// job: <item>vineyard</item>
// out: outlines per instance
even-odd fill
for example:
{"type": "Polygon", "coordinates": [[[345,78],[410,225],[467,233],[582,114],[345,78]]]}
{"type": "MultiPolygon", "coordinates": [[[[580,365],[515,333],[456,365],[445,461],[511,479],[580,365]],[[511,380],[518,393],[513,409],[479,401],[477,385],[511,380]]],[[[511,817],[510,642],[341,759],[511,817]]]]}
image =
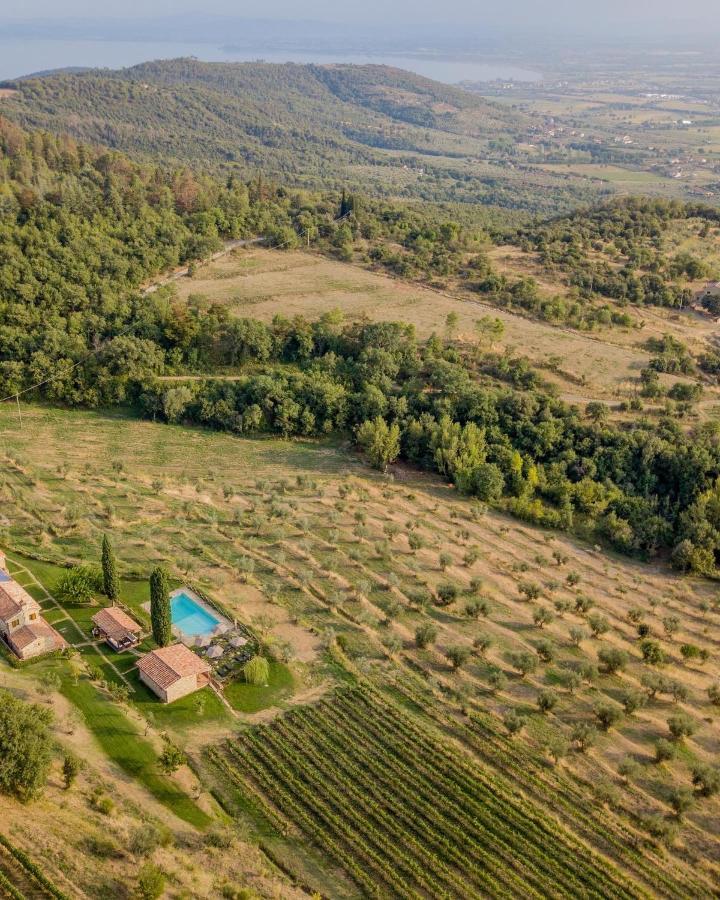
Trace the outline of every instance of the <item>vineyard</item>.
{"type": "Polygon", "coordinates": [[[8,898],[8,900],[61,900],[69,900],[66,896],[47,879],[35,863],[21,851],[14,847],[7,839],[0,835],[0,898],[8,898]]]}
{"type": "Polygon", "coordinates": [[[630,897],[641,896],[607,860],[597,856],[533,804],[519,796],[503,778],[480,769],[463,752],[442,744],[404,713],[365,688],[340,691],[314,706],[296,709],[271,724],[254,728],[212,755],[231,780],[255,794],[281,829],[287,830],[287,819],[344,869],[366,896],[375,897],[630,897]]]}

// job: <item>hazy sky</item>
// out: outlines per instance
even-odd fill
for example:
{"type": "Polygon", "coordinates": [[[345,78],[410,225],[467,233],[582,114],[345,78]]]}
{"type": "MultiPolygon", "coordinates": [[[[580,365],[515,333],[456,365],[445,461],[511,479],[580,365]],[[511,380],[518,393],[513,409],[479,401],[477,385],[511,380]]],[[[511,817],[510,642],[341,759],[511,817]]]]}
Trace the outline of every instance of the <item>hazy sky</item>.
{"type": "Polygon", "coordinates": [[[707,33],[720,31],[720,0],[360,0],[264,0],[261,4],[245,0],[81,0],[1,0],[0,19],[74,16],[94,18],[113,17],[121,19],[194,13],[254,18],[310,19],[371,24],[386,22],[414,25],[439,22],[449,25],[466,23],[477,26],[561,26],[592,30],[598,27],[605,32],[629,26],[646,25],[649,33],[678,28],[685,32],[707,33]]]}

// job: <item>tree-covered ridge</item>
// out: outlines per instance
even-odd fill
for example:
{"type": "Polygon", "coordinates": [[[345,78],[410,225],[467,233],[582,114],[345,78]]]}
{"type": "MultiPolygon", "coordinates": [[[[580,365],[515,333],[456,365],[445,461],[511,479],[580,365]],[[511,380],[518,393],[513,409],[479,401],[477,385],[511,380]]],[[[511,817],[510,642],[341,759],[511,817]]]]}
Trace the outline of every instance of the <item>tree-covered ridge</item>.
{"type": "MultiPolygon", "coordinates": [[[[278,318],[271,326],[249,319],[219,322],[212,342],[202,340],[206,364],[243,363],[246,371],[230,380],[210,378],[185,382],[159,381],[145,384],[137,399],[146,415],[172,422],[192,422],[237,433],[275,432],[285,435],[316,435],[352,430],[374,464],[381,468],[401,454],[406,461],[442,473],[464,493],[501,505],[527,521],[567,530],[580,528],[602,536],[622,551],[647,555],[672,547],[677,567],[713,572],[720,555],[720,520],[716,515],[720,470],[718,427],[708,424],[687,435],[669,417],[658,424],[640,420],[624,428],[590,422],[576,409],[549,394],[523,360],[491,355],[470,357],[436,339],[419,345],[411,328],[400,323],[343,325],[340,318],[328,314],[316,323],[278,318]]],[[[198,348],[188,347],[186,358],[198,360],[198,348]]]]}
{"type": "Polygon", "coordinates": [[[626,303],[679,307],[687,304],[691,294],[687,282],[708,276],[709,271],[705,261],[687,252],[667,253],[665,237],[671,223],[687,220],[699,220],[704,235],[720,230],[720,210],[702,204],[658,199],[626,198],[553,219],[540,225],[520,229],[513,239],[524,249],[537,251],[541,260],[549,269],[563,271],[569,285],[586,298],[598,295],[626,303]]]}
{"type": "Polygon", "coordinates": [[[529,129],[525,118],[463,91],[403,71],[382,66],[313,66],[259,63],[203,63],[191,58],[147,63],[121,71],[95,70],[77,73],[56,73],[14,82],[15,95],[2,103],[6,114],[26,127],[41,128],[142,156],[186,162],[200,168],[221,168],[247,180],[260,169],[267,175],[298,186],[337,189],[344,185],[378,194],[469,203],[483,202],[509,209],[532,209],[547,213],[598,197],[597,187],[554,179],[552,194],[547,191],[548,174],[530,168],[503,168],[509,152],[529,129]],[[478,162],[478,169],[468,168],[468,158],[478,162]]]}

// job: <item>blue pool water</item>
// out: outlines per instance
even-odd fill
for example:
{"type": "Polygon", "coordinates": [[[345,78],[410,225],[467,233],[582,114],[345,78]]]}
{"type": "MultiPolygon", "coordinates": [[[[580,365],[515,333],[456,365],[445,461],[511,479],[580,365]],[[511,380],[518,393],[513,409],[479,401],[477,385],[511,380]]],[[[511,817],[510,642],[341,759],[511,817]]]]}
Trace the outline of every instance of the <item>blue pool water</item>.
{"type": "Polygon", "coordinates": [[[186,635],[194,636],[210,634],[220,622],[183,591],[171,598],[171,623],[176,626],[186,635]]]}

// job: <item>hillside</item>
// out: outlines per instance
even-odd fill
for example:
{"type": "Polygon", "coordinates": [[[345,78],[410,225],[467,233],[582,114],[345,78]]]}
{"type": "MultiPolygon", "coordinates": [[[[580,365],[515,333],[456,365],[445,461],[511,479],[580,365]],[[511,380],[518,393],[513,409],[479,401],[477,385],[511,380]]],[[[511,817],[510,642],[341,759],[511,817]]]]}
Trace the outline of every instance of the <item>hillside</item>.
{"type": "Polygon", "coordinates": [[[252,63],[204,63],[189,59],[147,63],[123,70],[56,74],[22,80],[10,85],[16,91],[3,102],[3,112],[25,126],[37,127],[138,154],[230,169],[245,178],[260,170],[266,175],[312,186],[372,187],[375,192],[434,200],[479,201],[510,208],[552,211],[598,196],[598,191],[523,165],[507,165],[514,145],[528,131],[529,119],[474,95],[404,71],[381,66],[329,66],[252,63]]]}
{"type": "MultiPolygon", "coordinates": [[[[0,714],[35,721],[35,730],[5,728],[13,753],[0,741],[0,836],[29,859],[0,850],[0,891],[19,900],[62,889],[79,898],[154,896],[247,900],[281,897],[619,898],[711,897],[718,883],[720,653],[716,580],[720,571],[720,415],[712,308],[687,304],[697,284],[717,273],[717,211],[697,205],[628,199],[518,227],[481,208],[411,202],[336,191],[318,192],[191,166],[32,131],[0,117],[0,399],[0,546],[10,574],[69,646],[21,663],[0,643],[0,714]],[[213,676],[170,704],[138,673],[138,660],[175,639],[203,659],[213,676]],[[112,602],[137,622],[138,640],[117,652],[92,630],[95,612],[112,602]],[[178,588],[211,624],[189,635],[177,622],[169,592],[178,588]],[[45,756],[21,749],[29,733],[45,756]]],[[[406,129],[430,100],[434,135],[482,125],[485,108],[423,80],[340,68],[314,75],[317,109],[328,94],[406,129]]],[[[201,111],[204,86],[178,84],[185,62],[174,74],[144,66],[144,80],[91,73],[72,90],[103,85],[143,122],[142,96],[195,96],[201,111]]],[[[292,67],[306,97],[305,68],[292,67]]]]}
{"type": "MultiPolygon", "coordinates": [[[[707,690],[718,681],[717,607],[712,586],[515,521],[459,496],[439,480],[398,465],[391,481],[364,468],[357,456],[333,441],[254,439],[112,416],[24,406],[22,430],[11,407],[0,410],[5,439],[3,505],[12,522],[2,532],[4,545],[53,592],[63,569],[20,555],[38,553],[57,564],[94,561],[102,533],[112,533],[124,577],[163,561],[265,635],[268,651],[289,661],[294,680],[294,698],[266,691],[259,708],[228,691],[237,719],[209,700],[198,713],[190,703],[164,708],[135,693],[119,704],[82,668],[78,691],[59,660],[13,674],[13,684],[33,682],[49,667],[62,675],[62,694],[84,713],[83,725],[64,742],[86,741],[92,766],[68,795],[70,808],[53,811],[57,789],[42,802],[49,826],[33,839],[15,804],[0,799],[24,846],[52,847],[46,874],[83,871],[76,843],[58,845],[56,831],[89,803],[97,780],[116,770],[119,747],[107,743],[106,730],[139,725],[152,743],[162,729],[189,752],[194,774],[181,770],[170,780],[214,816],[208,787],[237,819],[244,841],[255,842],[302,882],[333,897],[367,896],[378,886],[389,896],[405,896],[423,875],[452,896],[543,895],[544,878],[552,877],[556,897],[575,897],[584,878],[588,896],[709,896],[717,876],[717,798],[698,793],[679,819],[672,811],[675,796],[691,786],[692,771],[718,758],[717,718],[707,690]],[[670,757],[655,763],[657,747],[667,750],[668,722],[683,714],[693,722],[693,732],[670,746],[670,757]],[[661,666],[643,660],[640,624],[666,654],[661,666]],[[115,719],[98,718],[91,701],[96,690],[115,719]],[[412,869],[418,853],[431,854],[437,866],[412,869]],[[684,656],[684,645],[709,651],[708,661],[684,656]],[[461,830],[454,857],[441,843],[461,830]],[[327,815],[334,808],[347,816],[344,830],[327,815]],[[606,729],[597,713],[610,706],[613,717],[606,729]],[[458,887],[457,871],[471,887],[458,887]]],[[[165,816],[174,838],[156,858],[175,874],[180,849],[190,858],[181,883],[195,876],[197,896],[220,896],[201,871],[212,841],[183,837],[183,825],[165,816]]],[[[93,861],[95,877],[110,882],[127,870],[134,807],[117,802],[113,840],[115,856],[93,861]]],[[[93,609],[66,602],[48,614],[70,639],[93,609]]],[[[119,658],[87,646],[78,658],[115,684],[121,680],[107,665],[119,658]]],[[[122,792],[155,816],[160,805],[148,792],[142,769],[122,792]]],[[[260,896],[272,896],[250,854],[246,876],[260,896]]],[[[123,581],[122,600],[138,608],[141,582],[123,581]]],[[[237,880],[243,846],[221,858],[237,880]]],[[[84,829],[95,836],[103,816],[92,810],[84,829]]]]}

